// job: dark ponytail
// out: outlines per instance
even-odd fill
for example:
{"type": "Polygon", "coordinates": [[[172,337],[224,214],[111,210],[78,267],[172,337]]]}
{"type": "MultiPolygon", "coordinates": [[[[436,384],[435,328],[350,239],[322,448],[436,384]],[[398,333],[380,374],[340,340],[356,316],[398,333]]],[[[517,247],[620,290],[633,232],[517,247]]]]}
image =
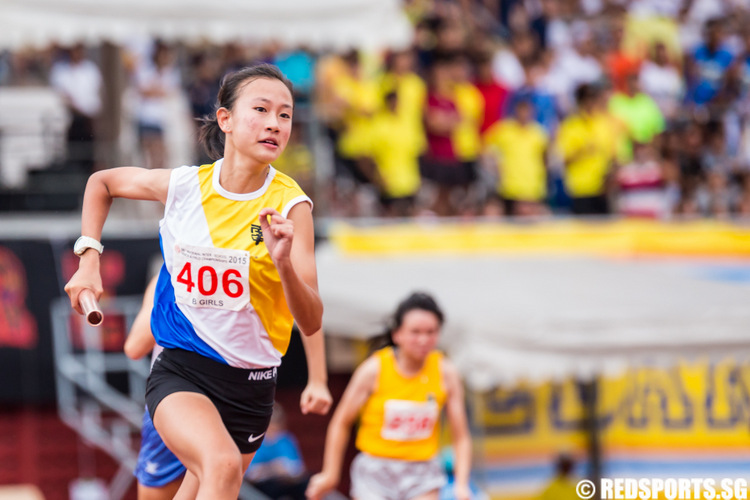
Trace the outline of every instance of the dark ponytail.
{"type": "MultiPolygon", "coordinates": [[[[225,75],[219,91],[216,106],[216,110],[223,107],[231,111],[240,92],[245,85],[259,78],[274,79],[278,80],[285,84],[294,97],[293,85],[276,66],[263,63],[225,75]]],[[[225,134],[219,127],[215,111],[212,115],[208,115],[200,119],[201,125],[199,133],[199,142],[211,159],[216,160],[224,156],[225,134]]]]}
{"type": "Polygon", "coordinates": [[[216,116],[207,116],[200,119],[199,141],[209,158],[216,161],[224,155],[225,134],[220,128],[216,116]]]}
{"type": "Polygon", "coordinates": [[[374,351],[384,347],[395,345],[393,341],[392,334],[402,326],[404,318],[409,311],[416,310],[422,310],[433,313],[442,327],[444,320],[444,315],[441,309],[433,297],[427,293],[419,292],[415,292],[400,302],[390,320],[385,332],[371,339],[369,343],[370,350],[374,351]]]}

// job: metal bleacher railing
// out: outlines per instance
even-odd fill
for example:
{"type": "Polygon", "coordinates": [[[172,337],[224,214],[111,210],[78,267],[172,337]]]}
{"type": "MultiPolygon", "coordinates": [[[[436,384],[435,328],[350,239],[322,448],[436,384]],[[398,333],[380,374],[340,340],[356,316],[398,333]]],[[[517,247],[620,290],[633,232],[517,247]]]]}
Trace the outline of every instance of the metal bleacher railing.
{"type": "MultiPolygon", "coordinates": [[[[74,313],[66,296],[53,301],[51,312],[58,412],[61,419],[87,442],[103,450],[121,465],[108,487],[110,500],[119,500],[124,497],[133,480],[132,472],[136,466],[139,443],[137,436],[140,429],[144,406],[145,386],[149,370],[148,359],[132,361],[122,352],[107,352],[103,349],[101,329],[90,326],[74,317],[74,313]],[[125,389],[112,385],[112,377],[126,375],[125,389]],[[81,334],[75,339],[71,332],[76,328],[81,334]]],[[[129,328],[141,305],[141,297],[121,297],[102,304],[106,315],[118,314],[124,319],[124,328],[129,328]]]]}
{"type": "MultiPolygon", "coordinates": [[[[114,352],[105,349],[103,327],[91,327],[71,309],[68,297],[61,297],[52,302],[51,311],[58,413],[62,421],[80,435],[83,440],[110,455],[119,465],[119,469],[107,486],[109,500],[120,500],[125,497],[134,480],[133,472],[136,465],[140,443],[140,432],[145,401],[145,387],[150,368],[148,359],[130,360],[122,351],[114,352]]],[[[101,305],[105,318],[114,316],[122,318],[121,327],[128,331],[141,305],[142,297],[134,296],[103,300],[101,305]]],[[[245,481],[240,492],[239,500],[271,500],[245,481]]]]}

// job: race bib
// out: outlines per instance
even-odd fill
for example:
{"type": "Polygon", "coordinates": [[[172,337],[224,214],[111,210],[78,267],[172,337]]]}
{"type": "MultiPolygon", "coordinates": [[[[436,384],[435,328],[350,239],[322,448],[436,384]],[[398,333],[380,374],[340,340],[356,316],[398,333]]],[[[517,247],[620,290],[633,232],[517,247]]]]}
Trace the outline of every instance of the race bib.
{"type": "Polygon", "coordinates": [[[194,307],[202,307],[238,311],[247,307],[250,301],[249,280],[249,270],[250,256],[248,251],[196,246],[181,244],[176,244],[174,250],[172,280],[176,302],[194,307]]]}
{"type": "Polygon", "coordinates": [[[381,430],[381,437],[388,440],[399,441],[410,441],[426,439],[432,435],[439,416],[439,408],[436,402],[432,401],[426,402],[419,402],[403,400],[388,400],[385,404],[384,424],[381,430]]]}

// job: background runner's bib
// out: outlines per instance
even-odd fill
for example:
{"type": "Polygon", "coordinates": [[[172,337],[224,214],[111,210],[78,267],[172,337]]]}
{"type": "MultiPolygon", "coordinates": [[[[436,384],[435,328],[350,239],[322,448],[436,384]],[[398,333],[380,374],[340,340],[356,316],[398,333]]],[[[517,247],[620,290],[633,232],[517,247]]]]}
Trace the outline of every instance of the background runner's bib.
{"type": "Polygon", "coordinates": [[[446,393],[443,383],[441,369],[443,355],[435,350],[429,354],[421,371],[414,376],[406,377],[398,373],[394,349],[389,347],[381,350],[373,354],[380,359],[380,370],[374,391],[361,411],[359,428],[357,434],[356,445],[359,450],[376,457],[416,461],[430,460],[437,454],[439,446],[438,433],[440,415],[446,399],[446,393]]]}
{"type": "Polygon", "coordinates": [[[164,347],[189,350],[223,363],[242,368],[277,367],[289,344],[293,320],[288,308],[279,276],[265,245],[259,221],[259,211],[265,207],[274,208],[285,218],[296,204],[311,201],[292,179],[270,167],[264,185],[256,192],[239,194],[226,191],[219,183],[222,161],[197,167],[180,167],[172,171],[166,203],[164,217],[160,222],[160,240],[164,262],[157,285],[151,324],[157,342],[164,347]]]}
{"type": "Polygon", "coordinates": [[[435,401],[421,402],[402,400],[386,400],[384,407],[384,414],[383,425],[380,436],[387,440],[402,441],[413,441],[426,439],[430,437],[438,421],[440,409],[435,401]]]}

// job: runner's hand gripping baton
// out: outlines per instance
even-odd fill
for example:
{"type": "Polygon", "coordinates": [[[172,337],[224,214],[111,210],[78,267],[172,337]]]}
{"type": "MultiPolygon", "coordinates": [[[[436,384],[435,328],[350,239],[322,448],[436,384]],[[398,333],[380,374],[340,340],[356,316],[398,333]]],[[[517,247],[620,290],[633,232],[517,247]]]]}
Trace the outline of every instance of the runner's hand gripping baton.
{"type": "Polygon", "coordinates": [[[103,320],[103,314],[93,292],[88,289],[84,289],[79,296],[79,302],[89,325],[94,326],[99,326],[103,320]]]}

